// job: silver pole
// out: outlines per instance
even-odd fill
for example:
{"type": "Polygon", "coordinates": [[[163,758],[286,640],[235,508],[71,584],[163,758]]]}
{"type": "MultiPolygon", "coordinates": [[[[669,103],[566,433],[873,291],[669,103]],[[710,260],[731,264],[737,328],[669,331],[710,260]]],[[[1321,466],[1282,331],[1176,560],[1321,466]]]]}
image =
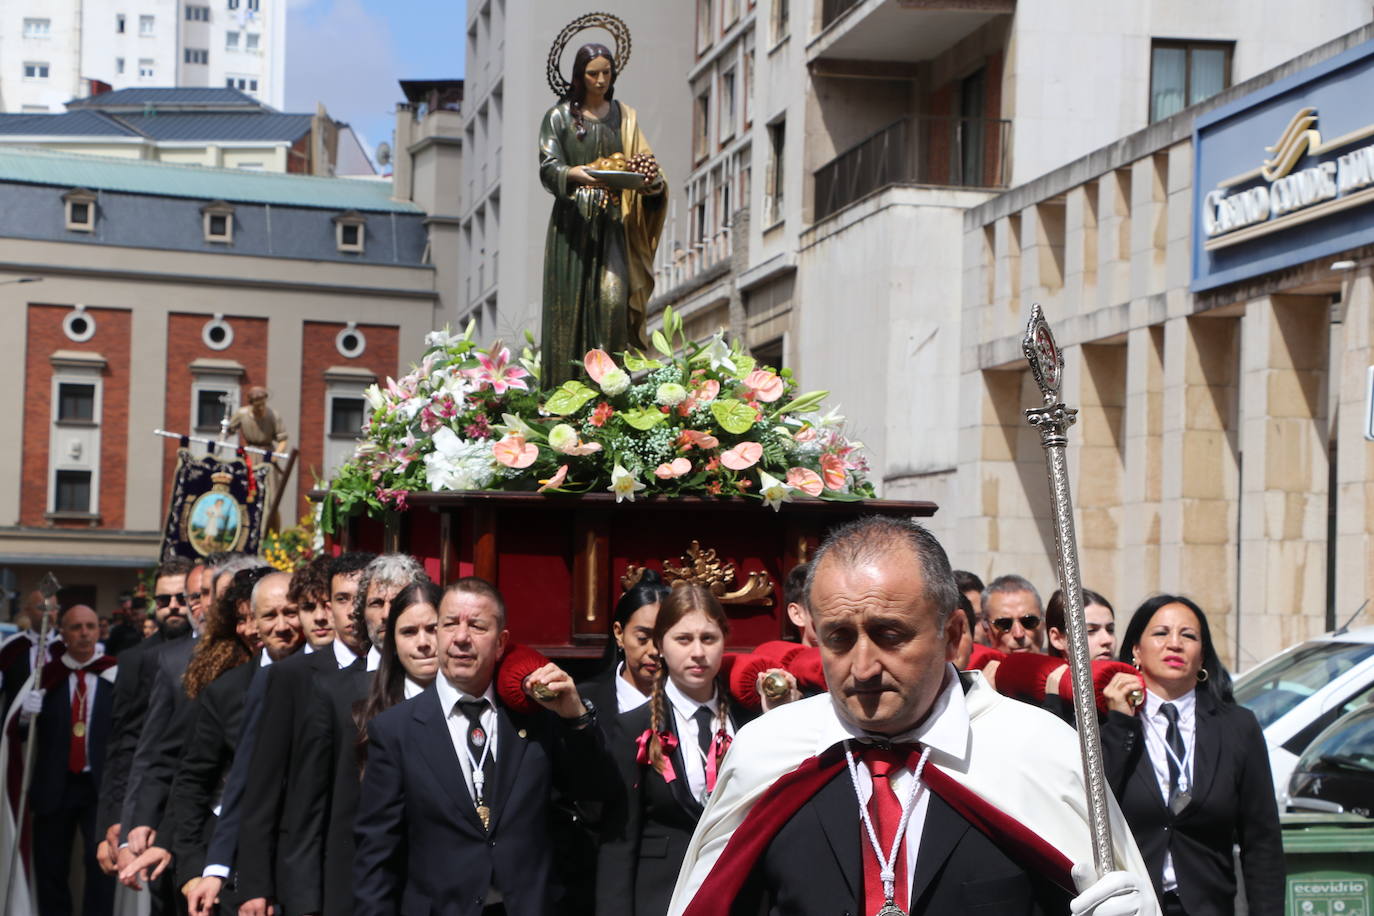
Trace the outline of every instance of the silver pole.
{"type": "Polygon", "coordinates": [[[1076,420],[1077,409],[1065,406],[1060,396],[1064,360],[1038,303],[1032,310],[1022,348],[1044,400],[1043,406],[1025,411],[1028,422],[1040,431],[1045,454],[1055,526],[1059,583],[1064,598],[1066,627],[1069,643],[1068,659],[1072,677],[1074,705],[1087,793],[1090,831],[1096,869],[1100,876],[1114,869],[1109,813],[1108,788],[1103,762],[1088,645],[1070,485],[1066,459],[1067,430],[1076,420]]]}
{"type": "MultiPolygon", "coordinates": [[[[185,438],[190,442],[207,445],[224,446],[232,451],[241,447],[229,442],[191,435],[186,435],[161,429],[154,429],[153,434],[161,437],[175,439],[185,438]]],[[[255,446],[244,445],[242,447],[246,452],[259,455],[285,459],[290,457],[290,453],[271,451],[255,446]]]]}

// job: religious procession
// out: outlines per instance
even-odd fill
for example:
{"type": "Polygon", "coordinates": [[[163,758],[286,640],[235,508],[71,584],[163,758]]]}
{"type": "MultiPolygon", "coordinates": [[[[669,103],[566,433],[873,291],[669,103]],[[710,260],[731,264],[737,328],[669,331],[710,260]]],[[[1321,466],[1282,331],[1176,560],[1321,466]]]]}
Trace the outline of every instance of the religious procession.
{"type": "Polygon", "coordinates": [[[126,11],[55,0],[0,9],[0,41],[29,61],[0,75],[0,318],[11,344],[0,537],[0,898],[14,916],[946,916],[1371,916],[1374,906],[1374,300],[1373,22],[1364,3],[1319,0],[1314,11],[1271,0],[1231,8],[888,0],[620,0],[583,14],[550,0],[173,4],[133,1],[126,11]],[[360,66],[395,112],[374,122],[376,99],[345,71],[360,66]]]}

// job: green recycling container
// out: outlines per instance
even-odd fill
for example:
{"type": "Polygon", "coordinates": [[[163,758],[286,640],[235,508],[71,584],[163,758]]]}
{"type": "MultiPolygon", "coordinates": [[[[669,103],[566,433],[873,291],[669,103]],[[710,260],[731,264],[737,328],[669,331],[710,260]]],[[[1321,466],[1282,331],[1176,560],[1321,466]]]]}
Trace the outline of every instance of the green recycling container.
{"type": "Polygon", "coordinates": [[[1282,834],[1287,874],[1286,891],[1286,916],[1374,916],[1374,819],[1348,814],[1296,813],[1282,815],[1282,834]]]}

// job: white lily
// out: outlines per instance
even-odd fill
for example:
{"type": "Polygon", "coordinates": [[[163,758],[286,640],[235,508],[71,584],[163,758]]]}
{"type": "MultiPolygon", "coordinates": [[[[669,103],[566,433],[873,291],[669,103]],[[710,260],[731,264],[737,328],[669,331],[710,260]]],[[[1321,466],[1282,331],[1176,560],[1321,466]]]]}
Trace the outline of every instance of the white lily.
{"type": "Polygon", "coordinates": [[[760,486],[759,494],[767,506],[771,507],[775,512],[780,510],[782,504],[791,500],[795,488],[769,475],[766,471],[759,470],[760,486]]]}
{"type": "Polygon", "coordinates": [[[363,390],[364,397],[373,411],[379,410],[385,405],[386,399],[381,390],[378,384],[374,383],[363,390]]]}
{"type": "Polygon", "coordinates": [[[732,374],[738,374],[737,366],[732,358],[733,354],[729,346],[724,340],[724,331],[718,330],[702,354],[708,359],[710,366],[713,371],[723,367],[732,374]]]}
{"type": "Polygon", "coordinates": [[[425,342],[426,348],[442,348],[447,349],[454,341],[458,339],[453,336],[447,324],[443,329],[429,332],[425,338],[425,342]]]}
{"type": "Polygon", "coordinates": [[[617,504],[626,499],[634,501],[636,493],[645,489],[647,485],[641,482],[617,462],[613,470],[611,485],[606,489],[615,494],[617,504]]]}

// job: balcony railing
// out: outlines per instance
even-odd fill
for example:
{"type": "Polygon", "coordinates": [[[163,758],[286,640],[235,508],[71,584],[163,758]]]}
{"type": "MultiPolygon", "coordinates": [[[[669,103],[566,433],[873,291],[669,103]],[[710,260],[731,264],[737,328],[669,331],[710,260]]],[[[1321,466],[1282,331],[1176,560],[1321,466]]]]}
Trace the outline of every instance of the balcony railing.
{"type": "Polygon", "coordinates": [[[914,184],[954,187],[1004,188],[1009,174],[1008,158],[1011,124],[1009,120],[972,118],[915,116],[889,124],[815,171],[815,220],[820,220],[876,191],[891,185],[914,184]]]}
{"type": "Polygon", "coordinates": [[[851,8],[859,4],[863,0],[822,0],[821,29],[825,28],[835,21],[851,8]]]}

